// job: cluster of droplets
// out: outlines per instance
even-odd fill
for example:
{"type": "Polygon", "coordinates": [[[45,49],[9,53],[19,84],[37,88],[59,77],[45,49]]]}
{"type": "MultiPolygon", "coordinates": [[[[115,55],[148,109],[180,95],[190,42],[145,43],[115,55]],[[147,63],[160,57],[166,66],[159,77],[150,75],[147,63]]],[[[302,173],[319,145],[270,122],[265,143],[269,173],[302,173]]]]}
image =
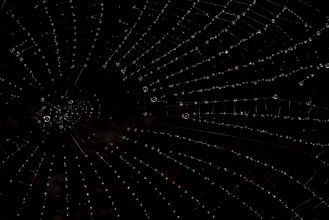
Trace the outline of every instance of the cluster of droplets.
{"type": "Polygon", "coordinates": [[[48,103],[45,98],[41,98],[40,101],[43,105],[38,112],[37,111],[34,117],[37,124],[39,124],[41,129],[49,135],[59,133],[68,133],[75,129],[76,125],[80,126],[87,120],[93,117],[97,117],[100,113],[98,108],[94,104],[89,101],[67,99],[63,95],[58,103],[48,103]]]}

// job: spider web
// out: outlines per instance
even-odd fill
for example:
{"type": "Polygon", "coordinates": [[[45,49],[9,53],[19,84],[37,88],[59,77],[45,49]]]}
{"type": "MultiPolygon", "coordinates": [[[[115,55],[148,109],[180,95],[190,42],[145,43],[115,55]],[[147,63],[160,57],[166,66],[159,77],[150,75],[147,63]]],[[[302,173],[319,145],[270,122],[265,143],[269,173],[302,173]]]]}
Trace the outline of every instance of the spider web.
{"type": "Polygon", "coordinates": [[[323,3],[315,1],[283,0],[126,0],[106,2],[99,0],[39,0],[23,1],[12,0],[0,2],[1,57],[0,66],[0,202],[1,219],[256,219],[327,219],[329,215],[328,188],[328,154],[329,140],[327,135],[329,119],[328,63],[328,18],[323,3]]]}

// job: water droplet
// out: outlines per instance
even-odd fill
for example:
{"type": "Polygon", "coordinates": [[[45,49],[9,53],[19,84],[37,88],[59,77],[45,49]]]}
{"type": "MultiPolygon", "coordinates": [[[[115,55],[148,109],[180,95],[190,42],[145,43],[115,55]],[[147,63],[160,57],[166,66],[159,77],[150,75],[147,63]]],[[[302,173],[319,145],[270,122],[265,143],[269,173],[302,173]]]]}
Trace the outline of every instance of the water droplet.
{"type": "Polygon", "coordinates": [[[190,117],[188,113],[183,113],[182,116],[183,119],[188,119],[190,117]]]}
{"type": "Polygon", "coordinates": [[[49,116],[44,116],[43,118],[44,122],[48,123],[49,121],[50,123],[51,117],[49,116]]]}

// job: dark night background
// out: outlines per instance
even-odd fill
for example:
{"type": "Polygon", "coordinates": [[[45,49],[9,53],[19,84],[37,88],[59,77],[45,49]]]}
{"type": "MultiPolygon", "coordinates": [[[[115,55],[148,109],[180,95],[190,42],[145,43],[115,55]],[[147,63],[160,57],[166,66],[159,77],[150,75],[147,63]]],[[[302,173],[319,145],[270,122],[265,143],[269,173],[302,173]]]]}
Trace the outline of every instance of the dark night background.
{"type": "Polygon", "coordinates": [[[253,4],[251,0],[232,1],[226,0],[196,1],[194,9],[190,0],[117,0],[113,1],[89,0],[6,0],[0,10],[0,219],[49,219],[53,220],[90,219],[245,219],[329,219],[329,172],[328,146],[329,101],[328,10],[324,1],[272,0],[260,0],[253,4]],[[211,20],[220,12],[218,19],[211,20]]]}

